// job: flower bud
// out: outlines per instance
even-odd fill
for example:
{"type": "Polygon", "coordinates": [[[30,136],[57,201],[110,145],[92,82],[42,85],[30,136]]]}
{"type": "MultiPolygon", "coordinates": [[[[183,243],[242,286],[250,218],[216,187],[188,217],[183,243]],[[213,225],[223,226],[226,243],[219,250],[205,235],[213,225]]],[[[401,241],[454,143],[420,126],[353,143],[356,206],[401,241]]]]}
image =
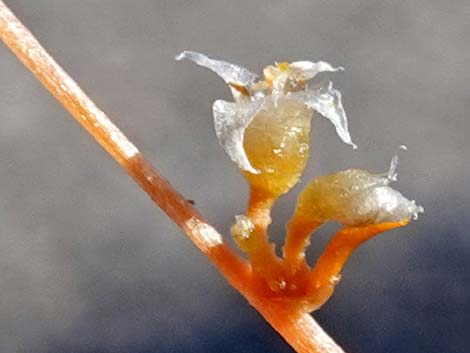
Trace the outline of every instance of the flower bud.
{"type": "Polygon", "coordinates": [[[305,218],[319,222],[336,221],[344,225],[355,226],[373,223],[375,224],[401,221],[410,218],[416,218],[419,213],[423,212],[423,208],[405,197],[399,192],[388,186],[393,179],[394,173],[390,172],[386,175],[375,175],[363,170],[350,169],[341,172],[316,178],[304,190],[299,197],[295,217],[305,218]]]}

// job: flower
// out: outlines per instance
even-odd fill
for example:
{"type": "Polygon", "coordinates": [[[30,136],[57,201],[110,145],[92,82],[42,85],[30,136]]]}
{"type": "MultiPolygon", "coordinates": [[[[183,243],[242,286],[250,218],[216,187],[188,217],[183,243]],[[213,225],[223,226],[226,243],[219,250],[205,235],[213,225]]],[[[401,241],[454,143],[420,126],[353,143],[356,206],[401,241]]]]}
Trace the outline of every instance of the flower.
{"type": "Polygon", "coordinates": [[[258,76],[244,68],[222,61],[212,59],[200,53],[186,51],[176,56],[177,60],[188,59],[215,72],[229,85],[234,97],[234,102],[218,100],[213,103],[214,126],[218,140],[229,156],[242,170],[251,185],[273,196],[278,196],[286,192],[296,184],[305,167],[309,152],[309,140],[310,122],[314,110],[333,123],[341,140],[354,147],[348,129],[348,121],[341,102],[341,93],[333,87],[331,82],[324,82],[309,88],[308,82],[321,72],[335,72],[343,69],[324,62],[299,61],[290,63],[283,62],[263,69],[264,80],[258,80],[258,76]]]}
{"type": "Polygon", "coordinates": [[[308,83],[320,72],[335,72],[343,69],[324,62],[299,61],[290,63],[282,62],[267,66],[263,71],[264,79],[260,80],[255,74],[242,67],[222,61],[212,59],[200,53],[185,51],[176,57],[177,60],[188,59],[215,72],[229,85],[234,98],[233,103],[217,99],[213,105],[214,125],[218,140],[229,156],[239,167],[250,185],[250,196],[246,213],[235,217],[235,223],[231,228],[232,239],[248,257],[254,278],[258,279],[264,294],[280,299],[294,299],[307,311],[316,310],[328,300],[339,280],[342,268],[353,251],[365,241],[382,232],[404,226],[424,209],[389,186],[396,178],[397,157],[393,157],[389,172],[382,174],[373,174],[365,170],[351,169],[316,178],[308,184],[299,197],[294,215],[287,225],[282,258],[277,254],[275,245],[270,243],[268,231],[271,208],[278,197],[287,192],[298,182],[309,156],[310,128],[314,110],[333,124],[340,139],[345,143],[355,147],[348,130],[348,121],[341,102],[341,94],[328,80],[309,87],[308,83]],[[311,233],[327,221],[336,221],[344,226],[335,234],[320,257],[311,269],[304,255],[311,233]]]}

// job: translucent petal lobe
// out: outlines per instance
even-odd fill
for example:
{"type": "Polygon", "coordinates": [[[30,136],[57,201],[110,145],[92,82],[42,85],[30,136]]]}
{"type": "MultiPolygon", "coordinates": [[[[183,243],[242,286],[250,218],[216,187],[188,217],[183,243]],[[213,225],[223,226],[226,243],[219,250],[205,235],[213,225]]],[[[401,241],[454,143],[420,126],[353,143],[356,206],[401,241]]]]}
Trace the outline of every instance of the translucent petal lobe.
{"type": "Polygon", "coordinates": [[[371,219],[375,223],[396,222],[410,218],[417,218],[418,213],[425,211],[421,206],[416,205],[415,200],[409,200],[396,190],[388,186],[378,186],[380,187],[370,188],[365,190],[352,200],[350,208],[355,209],[358,216],[367,219],[371,219]]]}
{"type": "Polygon", "coordinates": [[[344,70],[343,67],[334,67],[330,64],[326,62],[321,61],[317,62],[305,61],[299,61],[295,62],[292,62],[289,66],[292,75],[298,80],[306,81],[310,80],[314,77],[321,72],[334,72],[344,70]]]}
{"type": "Polygon", "coordinates": [[[258,101],[246,103],[233,103],[220,100],[214,101],[213,110],[215,131],[219,142],[231,159],[242,169],[254,174],[258,174],[261,172],[252,166],[245,152],[243,145],[244,134],[246,129],[253,119],[254,116],[263,105],[263,101],[258,101]]]}
{"type": "Polygon", "coordinates": [[[257,75],[242,67],[223,61],[212,59],[203,54],[192,51],[184,51],[174,58],[179,61],[185,59],[192,61],[200,66],[210,69],[212,71],[222,78],[227,84],[232,83],[239,84],[246,87],[250,87],[257,79],[257,75]]]}
{"type": "Polygon", "coordinates": [[[291,94],[292,98],[301,100],[309,107],[315,110],[330,121],[335,127],[337,133],[343,142],[350,145],[354,148],[358,148],[352,141],[348,128],[348,120],[342,104],[341,92],[333,88],[331,82],[326,82],[315,88],[291,94]]]}

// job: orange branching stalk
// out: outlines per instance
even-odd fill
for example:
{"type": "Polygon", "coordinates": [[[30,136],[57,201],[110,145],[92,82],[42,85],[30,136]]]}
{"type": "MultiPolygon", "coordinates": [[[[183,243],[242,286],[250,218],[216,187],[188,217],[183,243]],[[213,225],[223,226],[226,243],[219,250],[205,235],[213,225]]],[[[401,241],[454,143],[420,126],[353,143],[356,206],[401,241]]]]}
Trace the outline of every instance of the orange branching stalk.
{"type": "Polygon", "coordinates": [[[354,146],[349,135],[346,116],[342,107],[340,94],[329,82],[309,90],[308,83],[318,72],[340,70],[324,62],[313,63],[307,62],[282,63],[267,67],[264,72],[265,80],[257,81],[256,76],[245,69],[192,52],[183,52],[179,58],[188,58],[215,71],[227,82],[233,93],[236,102],[215,101],[214,114],[217,137],[229,155],[239,166],[250,185],[250,197],[246,215],[237,216],[231,232],[236,243],[247,255],[248,261],[237,255],[224,241],[222,237],[185,198],[178,194],[137,149],[53,59],[5,5],[0,0],[0,37],[25,65],[92,136],[134,179],[150,197],[189,237],[198,248],[207,256],[234,288],[238,290],[285,339],[298,352],[339,353],[343,351],[321,328],[308,312],[318,309],[332,294],[346,260],[361,243],[381,232],[404,225],[422,209],[388,186],[389,182],[394,179],[395,159],[388,174],[374,175],[364,171],[353,169],[314,179],[300,195],[296,210],[288,226],[282,257],[277,256],[274,245],[269,242],[268,230],[271,208],[275,201],[296,184],[305,167],[309,151],[309,132],[313,109],[330,120],[335,126],[338,134],[344,142],[354,146]],[[345,225],[333,238],[312,269],[305,260],[305,250],[312,232],[327,221],[336,221],[345,225]]]}
{"type": "Polygon", "coordinates": [[[346,261],[355,249],[368,239],[382,232],[405,225],[423,209],[389,186],[396,177],[397,156],[393,159],[388,173],[375,175],[363,170],[352,169],[313,179],[300,195],[294,215],[287,225],[287,232],[282,257],[276,256],[275,245],[269,242],[268,229],[271,208],[278,198],[289,191],[298,181],[305,168],[309,154],[309,135],[313,113],[318,113],[333,123],[341,140],[354,147],[348,129],[348,121],[342,105],[340,92],[334,89],[331,82],[322,82],[309,88],[309,82],[321,71],[333,72],[341,70],[325,62],[296,61],[291,63],[283,62],[264,68],[264,80],[258,80],[255,74],[239,66],[210,58],[200,53],[186,51],[177,56],[177,60],[188,59],[213,71],[226,81],[233,93],[234,102],[216,101],[213,106],[215,130],[220,143],[230,157],[240,168],[250,186],[250,195],[246,214],[236,216],[236,221],[230,230],[238,247],[247,254],[254,276],[263,295],[279,302],[295,303],[305,312],[317,310],[328,300],[340,278],[341,271],[346,261]],[[312,269],[308,264],[304,256],[311,234],[327,221],[335,221],[343,224],[343,228],[334,236],[312,269]]]}

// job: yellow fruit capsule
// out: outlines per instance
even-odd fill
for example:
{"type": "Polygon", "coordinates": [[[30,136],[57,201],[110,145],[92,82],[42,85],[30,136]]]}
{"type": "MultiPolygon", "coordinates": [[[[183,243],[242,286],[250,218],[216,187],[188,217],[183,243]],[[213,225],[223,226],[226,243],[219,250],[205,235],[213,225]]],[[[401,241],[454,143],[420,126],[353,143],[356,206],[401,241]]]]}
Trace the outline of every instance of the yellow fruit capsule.
{"type": "Polygon", "coordinates": [[[375,185],[379,182],[383,180],[382,184],[386,183],[388,179],[382,179],[362,170],[354,169],[344,171],[326,176],[320,176],[309,183],[299,196],[295,216],[299,218],[308,219],[314,219],[318,222],[323,222],[332,219],[346,224],[350,215],[355,215],[355,210],[351,210],[351,204],[350,200],[361,191],[375,185]]]}
{"type": "Polygon", "coordinates": [[[423,208],[414,202],[409,200],[400,193],[388,186],[395,179],[393,162],[392,168],[388,173],[380,174],[372,174],[366,171],[357,169],[351,169],[318,178],[312,181],[301,194],[298,201],[295,217],[308,218],[318,221],[336,221],[346,225],[356,226],[371,223],[397,222],[409,218],[416,218],[419,212],[423,212],[423,208]]]}
{"type": "Polygon", "coordinates": [[[254,174],[244,171],[245,176],[252,188],[271,197],[276,198],[290,190],[298,181],[306,165],[309,154],[309,139],[312,111],[301,102],[280,97],[276,102],[272,101],[256,114],[253,120],[246,130],[243,143],[246,154],[251,163],[260,173],[254,174]]]}

